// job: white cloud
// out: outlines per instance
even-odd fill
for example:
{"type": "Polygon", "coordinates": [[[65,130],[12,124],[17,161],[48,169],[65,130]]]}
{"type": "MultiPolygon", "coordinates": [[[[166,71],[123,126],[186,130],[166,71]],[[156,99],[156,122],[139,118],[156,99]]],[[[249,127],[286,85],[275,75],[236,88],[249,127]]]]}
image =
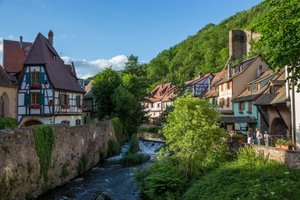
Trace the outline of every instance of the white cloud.
{"type": "Polygon", "coordinates": [[[100,72],[106,68],[111,67],[115,70],[120,70],[124,68],[126,62],[128,61],[126,56],[124,55],[118,55],[110,59],[100,59],[88,61],[83,59],[79,59],[71,58],[67,56],[62,56],[62,59],[66,62],[64,63],[69,63],[73,62],[75,66],[77,74],[79,78],[87,78],[95,75],[100,72]]]}
{"type": "Polygon", "coordinates": [[[0,53],[3,53],[3,38],[0,38],[0,53]]]}

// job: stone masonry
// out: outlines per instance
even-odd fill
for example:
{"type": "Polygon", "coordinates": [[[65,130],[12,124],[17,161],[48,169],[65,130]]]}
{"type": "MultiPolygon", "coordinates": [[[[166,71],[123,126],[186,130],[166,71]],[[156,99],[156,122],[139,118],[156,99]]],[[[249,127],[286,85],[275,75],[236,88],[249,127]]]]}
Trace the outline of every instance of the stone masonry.
{"type": "Polygon", "coordinates": [[[0,200],[5,199],[24,199],[30,197],[35,197],[55,187],[65,183],[79,174],[79,164],[84,157],[86,170],[90,168],[99,162],[101,152],[107,151],[108,145],[108,141],[116,139],[114,130],[111,121],[103,121],[105,122],[92,123],[81,126],[71,127],[64,125],[54,125],[55,143],[52,154],[52,158],[46,181],[39,175],[40,169],[39,159],[36,153],[32,127],[0,131],[0,200]]]}

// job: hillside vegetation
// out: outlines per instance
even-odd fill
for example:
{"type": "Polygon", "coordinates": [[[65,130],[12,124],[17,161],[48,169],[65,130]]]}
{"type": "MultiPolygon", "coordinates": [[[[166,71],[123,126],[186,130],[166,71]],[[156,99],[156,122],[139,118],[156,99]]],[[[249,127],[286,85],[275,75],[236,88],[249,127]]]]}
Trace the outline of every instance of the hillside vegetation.
{"type": "Polygon", "coordinates": [[[254,28],[256,24],[260,21],[262,16],[270,11],[270,3],[266,1],[248,10],[237,13],[233,16],[226,19],[217,25],[213,24],[208,24],[196,34],[189,37],[180,43],[167,50],[162,51],[158,56],[151,60],[147,67],[147,75],[150,80],[152,80],[152,84],[155,84],[166,81],[170,81],[178,85],[182,84],[186,80],[193,78],[197,73],[201,71],[205,73],[210,72],[214,73],[220,71],[224,66],[228,58],[228,32],[232,29],[245,29],[249,30],[254,28]]]}

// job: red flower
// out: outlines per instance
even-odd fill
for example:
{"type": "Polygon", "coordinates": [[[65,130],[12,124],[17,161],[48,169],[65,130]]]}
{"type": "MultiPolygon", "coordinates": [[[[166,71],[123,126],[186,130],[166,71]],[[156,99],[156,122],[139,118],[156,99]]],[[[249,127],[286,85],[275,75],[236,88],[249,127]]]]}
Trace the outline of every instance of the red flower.
{"type": "Polygon", "coordinates": [[[31,103],[30,108],[35,109],[40,109],[41,105],[40,107],[40,104],[32,104],[31,103]]]}
{"type": "Polygon", "coordinates": [[[40,89],[41,88],[41,84],[39,83],[31,83],[30,85],[30,89],[40,89]]]}
{"type": "Polygon", "coordinates": [[[70,108],[70,106],[66,104],[62,104],[61,106],[63,110],[64,109],[70,108]]]}

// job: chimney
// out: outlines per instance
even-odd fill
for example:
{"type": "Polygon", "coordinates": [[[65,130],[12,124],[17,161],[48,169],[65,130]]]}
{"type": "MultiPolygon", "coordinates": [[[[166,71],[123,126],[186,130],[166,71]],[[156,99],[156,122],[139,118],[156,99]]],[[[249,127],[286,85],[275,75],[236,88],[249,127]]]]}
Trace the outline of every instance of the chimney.
{"type": "Polygon", "coordinates": [[[198,74],[199,77],[201,78],[203,75],[204,74],[200,71],[198,74]]]}
{"type": "Polygon", "coordinates": [[[20,37],[19,46],[21,50],[23,47],[23,37],[21,35],[20,37]]]}
{"type": "Polygon", "coordinates": [[[48,39],[49,43],[53,46],[53,33],[51,29],[48,34],[48,39]]]}

